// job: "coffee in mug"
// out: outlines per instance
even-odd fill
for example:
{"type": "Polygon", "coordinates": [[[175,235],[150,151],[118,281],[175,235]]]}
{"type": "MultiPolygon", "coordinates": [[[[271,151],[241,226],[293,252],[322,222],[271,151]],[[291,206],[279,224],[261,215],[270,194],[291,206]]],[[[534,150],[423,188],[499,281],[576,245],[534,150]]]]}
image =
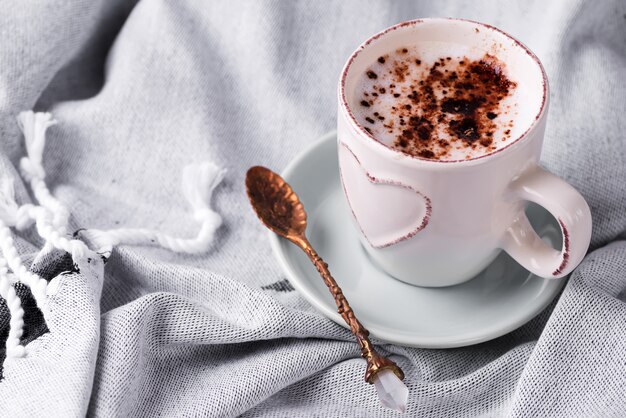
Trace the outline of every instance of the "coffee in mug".
{"type": "Polygon", "coordinates": [[[515,121],[518,106],[517,84],[508,78],[506,64],[494,56],[487,53],[477,59],[471,59],[460,52],[460,46],[446,45],[428,43],[417,48],[409,45],[401,47],[380,56],[364,71],[358,84],[356,98],[359,104],[353,104],[358,123],[377,140],[407,154],[435,160],[469,159],[478,155],[485,155],[505,146],[516,136],[516,127],[522,128],[515,121]]]}

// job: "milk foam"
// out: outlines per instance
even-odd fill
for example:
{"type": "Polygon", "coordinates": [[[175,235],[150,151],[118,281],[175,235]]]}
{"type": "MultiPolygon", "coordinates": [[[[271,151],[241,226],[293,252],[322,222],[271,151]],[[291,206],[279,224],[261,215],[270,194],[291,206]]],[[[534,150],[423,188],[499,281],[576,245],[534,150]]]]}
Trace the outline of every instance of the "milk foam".
{"type": "MultiPolygon", "coordinates": [[[[439,42],[423,42],[415,46],[408,46],[392,51],[373,62],[361,76],[357,85],[351,109],[358,123],[369,131],[374,138],[386,145],[407,153],[412,154],[407,149],[399,146],[398,141],[407,126],[398,124],[398,106],[412,105],[411,114],[421,118],[424,114],[424,105],[418,101],[412,102],[408,98],[428,75],[435,63],[441,63],[441,72],[446,75],[453,71],[457,63],[484,59],[486,53],[464,45],[439,42]],[[399,67],[406,64],[404,81],[393,71],[399,67]]],[[[508,94],[497,103],[497,108],[489,116],[497,115],[492,121],[482,117],[490,126],[490,146],[481,146],[478,141],[463,140],[451,134],[447,123],[435,122],[431,124],[432,149],[436,155],[428,158],[440,160],[457,160],[470,159],[495,152],[516,140],[528,128],[516,122],[521,88],[511,88],[508,94]],[[439,143],[448,145],[440,147],[439,143]]],[[[434,85],[433,94],[441,107],[444,96],[454,89],[434,85]]],[[[504,64],[499,63],[499,69],[506,78],[510,77],[504,64]]]]}

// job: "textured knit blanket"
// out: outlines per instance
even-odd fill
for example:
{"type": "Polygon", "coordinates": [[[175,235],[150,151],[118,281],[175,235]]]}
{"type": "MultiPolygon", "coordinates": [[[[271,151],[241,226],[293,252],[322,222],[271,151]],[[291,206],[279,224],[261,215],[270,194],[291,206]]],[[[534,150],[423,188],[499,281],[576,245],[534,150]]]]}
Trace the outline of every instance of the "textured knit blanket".
{"type": "Polygon", "coordinates": [[[373,387],[362,380],[364,363],[349,331],[318,313],[291,286],[272,257],[266,234],[248,205],[244,190],[245,169],[258,163],[280,171],[301,149],[335,127],[337,77],[348,55],[368,36],[400,21],[429,16],[462,17],[495,25],[526,43],[543,61],[551,83],[551,104],[542,163],[577,188],[588,199],[594,221],[590,253],[569,278],[563,293],[543,313],[517,330],[495,340],[466,348],[431,350],[379,344],[380,351],[402,366],[410,392],[406,417],[536,417],[626,416],[626,173],[626,5],[622,0],[502,1],[275,1],[57,0],[32,2],[1,0],[0,5],[0,362],[0,416],[179,416],[358,417],[394,416],[398,413],[381,407],[373,387]]]}

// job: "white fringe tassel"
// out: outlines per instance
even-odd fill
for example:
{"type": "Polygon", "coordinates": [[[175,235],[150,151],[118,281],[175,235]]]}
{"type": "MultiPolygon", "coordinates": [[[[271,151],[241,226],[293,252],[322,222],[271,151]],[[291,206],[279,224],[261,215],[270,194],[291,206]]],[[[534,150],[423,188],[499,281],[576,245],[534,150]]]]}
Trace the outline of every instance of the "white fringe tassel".
{"type": "Polygon", "coordinates": [[[46,138],[45,134],[48,127],[55,125],[57,121],[53,119],[50,113],[35,113],[31,111],[20,112],[18,119],[18,123],[24,135],[26,147],[27,155],[21,159],[20,166],[23,176],[30,184],[34,195],[40,205],[50,210],[53,215],[53,224],[61,233],[65,233],[69,217],[69,212],[62,203],[52,196],[44,180],[46,175],[42,162],[46,138]]]}
{"type": "MultiPolygon", "coordinates": [[[[70,214],[66,207],[52,195],[45,182],[46,173],[43,167],[43,153],[45,146],[47,129],[57,123],[50,113],[35,113],[31,111],[20,112],[17,119],[24,136],[26,146],[27,156],[21,159],[20,164],[23,177],[30,183],[34,195],[40,206],[26,205],[22,208],[27,211],[31,219],[36,220],[37,230],[41,237],[45,239],[47,247],[54,247],[69,252],[73,258],[83,258],[90,250],[82,241],[67,238],[67,226],[70,214]]],[[[18,229],[23,229],[28,225],[24,222],[16,224],[18,229]]]]}
{"type": "Polygon", "coordinates": [[[19,223],[23,224],[26,223],[23,219],[27,216],[26,212],[20,210],[15,202],[13,185],[13,181],[9,179],[2,179],[0,182],[0,248],[6,261],[18,280],[31,288],[31,292],[38,306],[46,319],[48,312],[46,300],[46,293],[47,281],[36,274],[28,270],[24,265],[17,251],[10,227],[15,226],[19,223]]]}
{"type": "Polygon", "coordinates": [[[209,162],[194,164],[184,167],[182,181],[182,190],[192,209],[194,218],[202,224],[197,237],[188,239],[174,237],[155,230],[136,228],[126,228],[103,231],[103,230],[90,229],[83,232],[87,238],[106,251],[114,246],[122,244],[133,245],[157,245],[175,252],[195,254],[207,251],[213,242],[216,230],[222,225],[222,217],[210,208],[210,202],[213,191],[220,183],[224,177],[226,171],[209,162]]]}

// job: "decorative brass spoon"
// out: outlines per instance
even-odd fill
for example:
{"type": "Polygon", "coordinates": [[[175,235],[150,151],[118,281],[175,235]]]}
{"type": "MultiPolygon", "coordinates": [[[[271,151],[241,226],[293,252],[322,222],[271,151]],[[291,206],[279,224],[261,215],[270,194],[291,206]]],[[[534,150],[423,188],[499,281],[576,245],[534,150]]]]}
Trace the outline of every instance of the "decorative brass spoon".
{"type": "Polygon", "coordinates": [[[359,322],[337,283],[328,270],[328,266],[314,250],[306,237],[307,216],[304,208],[298,197],[287,182],[277,174],[264,167],[256,166],[249,169],[246,176],[246,190],[252,206],[262,223],[269,229],[292,242],[302,249],[314,264],[335,300],[338,312],[349,326],[361,348],[361,355],[367,362],[365,381],[375,385],[382,403],[391,408],[404,412],[407,402],[408,390],[401,380],[405,378],[402,370],[392,361],[377,353],[369,339],[369,331],[359,322]]]}

